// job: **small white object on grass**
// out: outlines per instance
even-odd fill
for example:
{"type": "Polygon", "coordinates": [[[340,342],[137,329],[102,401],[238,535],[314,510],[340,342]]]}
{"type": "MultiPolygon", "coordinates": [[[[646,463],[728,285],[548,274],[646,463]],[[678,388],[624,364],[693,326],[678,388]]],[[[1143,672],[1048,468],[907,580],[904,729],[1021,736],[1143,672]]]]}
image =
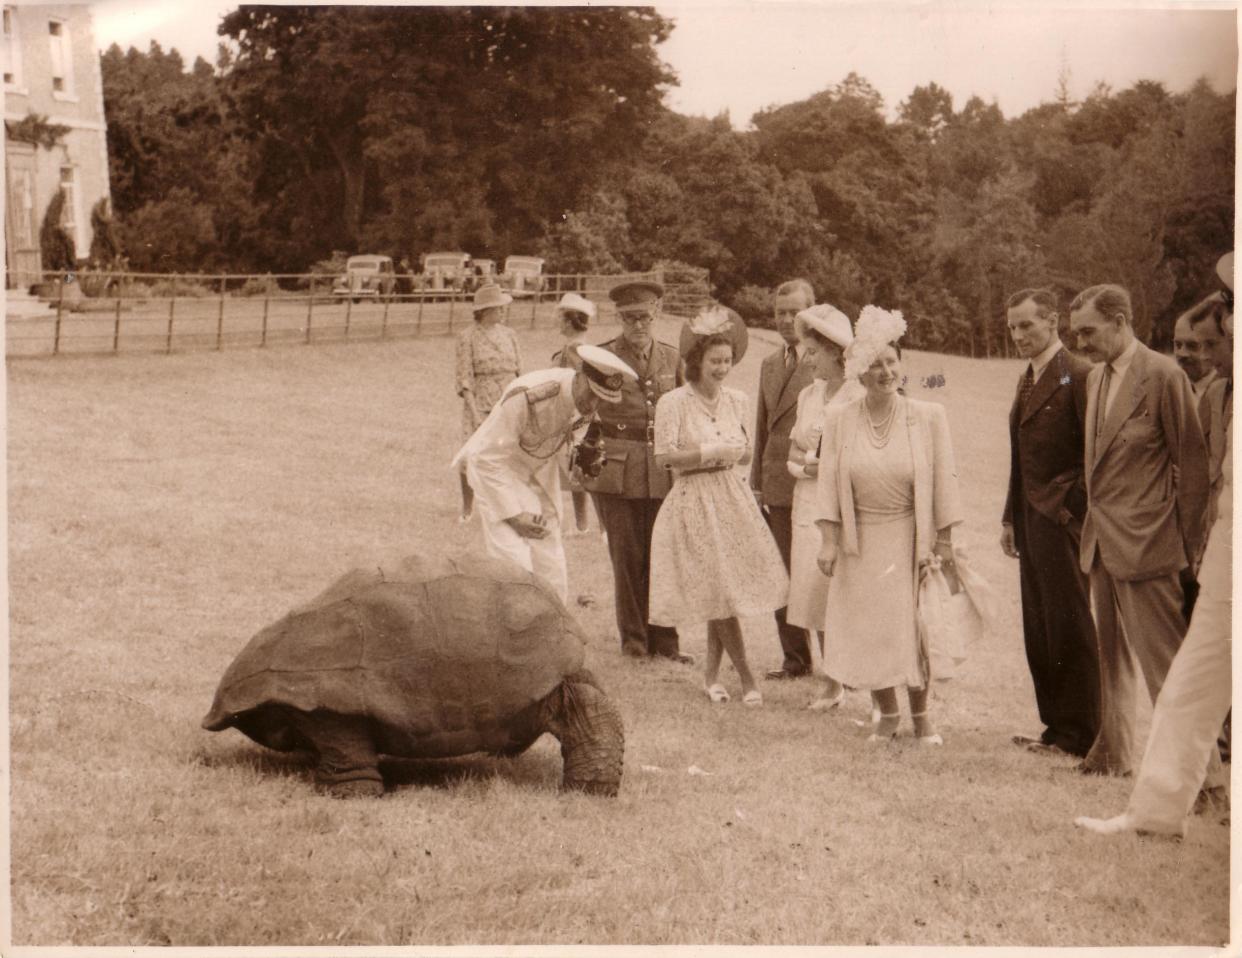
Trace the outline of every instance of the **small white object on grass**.
{"type": "Polygon", "coordinates": [[[645,764],[640,766],[640,769],[645,772],[662,772],[663,770],[661,767],[653,765],[647,765],[645,764]]]}
{"type": "Polygon", "coordinates": [[[709,776],[715,774],[699,768],[697,765],[693,765],[688,768],[688,774],[695,776],[709,776]]]}

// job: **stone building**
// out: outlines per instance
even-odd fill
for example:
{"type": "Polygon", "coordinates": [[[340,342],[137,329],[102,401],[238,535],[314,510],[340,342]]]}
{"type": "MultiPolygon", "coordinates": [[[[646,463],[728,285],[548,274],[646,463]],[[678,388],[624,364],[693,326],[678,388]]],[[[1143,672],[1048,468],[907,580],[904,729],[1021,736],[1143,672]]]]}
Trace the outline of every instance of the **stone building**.
{"type": "Polygon", "coordinates": [[[88,256],[92,239],[91,210],[100,199],[110,197],[106,129],[99,55],[94,38],[90,7],[82,3],[57,5],[5,4],[3,8],[3,75],[5,119],[5,213],[6,289],[24,289],[39,280],[42,267],[39,240],[40,229],[52,197],[60,190],[66,196],[61,224],[73,239],[78,258],[88,256]]]}

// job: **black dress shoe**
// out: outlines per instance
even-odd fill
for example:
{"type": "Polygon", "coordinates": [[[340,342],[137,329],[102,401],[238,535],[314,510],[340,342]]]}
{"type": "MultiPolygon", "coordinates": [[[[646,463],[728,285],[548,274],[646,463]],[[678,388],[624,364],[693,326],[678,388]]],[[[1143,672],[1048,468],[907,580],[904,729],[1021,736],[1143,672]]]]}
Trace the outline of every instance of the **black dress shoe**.
{"type": "Polygon", "coordinates": [[[790,670],[785,668],[771,669],[765,673],[765,678],[775,680],[795,679],[808,675],[810,670],[790,670]]]}
{"type": "Polygon", "coordinates": [[[689,665],[694,665],[696,661],[695,655],[678,651],[671,652],[655,653],[655,655],[680,664],[689,665]]]}

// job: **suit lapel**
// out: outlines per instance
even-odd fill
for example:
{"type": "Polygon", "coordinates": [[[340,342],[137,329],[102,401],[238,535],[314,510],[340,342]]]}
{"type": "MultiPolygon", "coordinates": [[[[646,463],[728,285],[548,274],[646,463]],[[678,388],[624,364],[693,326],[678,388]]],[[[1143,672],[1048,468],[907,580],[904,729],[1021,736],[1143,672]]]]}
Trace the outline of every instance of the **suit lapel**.
{"type": "Polygon", "coordinates": [[[798,395],[803,387],[808,384],[809,380],[804,372],[805,364],[801,362],[796,363],[792,371],[784,367],[782,354],[782,369],[783,381],[773,410],[772,421],[779,419],[782,415],[796,404],[798,395]]]}
{"type": "Polygon", "coordinates": [[[1034,414],[1055,392],[1068,379],[1064,347],[1053,356],[1053,357],[1038,380],[1034,384],[1032,390],[1021,413],[1021,421],[1024,422],[1034,414]]]}
{"type": "Polygon", "coordinates": [[[1146,373],[1146,357],[1144,353],[1144,347],[1140,344],[1119,386],[1112,408],[1108,410],[1106,421],[1099,437],[1095,452],[1097,461],[1109,447],[1126,421],[1141,402],[1145,391],[1146,373]]]}

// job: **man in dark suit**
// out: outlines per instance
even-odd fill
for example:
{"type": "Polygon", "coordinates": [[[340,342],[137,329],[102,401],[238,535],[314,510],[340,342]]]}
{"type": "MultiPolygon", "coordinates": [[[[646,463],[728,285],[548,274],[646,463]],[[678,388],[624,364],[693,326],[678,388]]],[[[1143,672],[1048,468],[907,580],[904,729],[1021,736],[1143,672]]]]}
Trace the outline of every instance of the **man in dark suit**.
{"type": "Polygon", "coordinates": [[[1088,507],[1082,533],[1079,564],[1090,576],[1097,621],[1101,679],[1101,729],[1081,768],[1085,773],[1127,775],[1134,767],[1135,683],[1134,658],[1138,659],[1150,698],[1155,700],[1187,628],[1183,613],[1183,576],[1193,571],[1202,543],[1209,482],[1206,448],[1189,380],[1173,360],[1140,344],[1132,331],[1130,297],[1125,289],[1112,284],[1093,286],[1081,292],[1070,307],[1070,325],[1081,349],[1096,363],[1087,380],[1085,467],[1088,507]]]}
{"type": "MultiPolygon", "coordinates": [[[[794,321],[797,313],[814,305],[814,292],[808,281],[796,279],[781,284],[775,292],[774,313],[777,329],[784,342],[783,347],[765,358],[761,366],[751,483],[788,570],[790,563],[792,532],[791,516],[794,481],[787,467],[791,431],[796,421],[798,394],[813,381],[813,369],[803,361],[794,321]]],[[[766,673],[769,679],[792,678],[808,674],[811,669],[811,656],[807,630],[787,624],[784,607],[774,613],[783,653],[783,665],[766,673]]]]}
{"type": "Polygon", "coordinates": [[[1001,545],[1005,554],[1019,560],[1025,646],[1043,732],[1037,736],[1014,735],[1013,741],[1032,751],[1086,756],[1099,727],[1099,675],[1097,638],[1090,608],[1087,576],[1077,567],[1079,540],[1086,509],[1083,426],[1086,406],[1086,379],[1092,365],[1065,350],[1059,339],[1056,295],[1046,289],[1023,289],[1008,299],[1007,326],[1019,355],[1027,360],[1010,413],[1011,467],[1008,494],[1004,509],[1001,545]]]}
{"type": "Polygon", "coordinates": [[[653,339],[650,327],[660,312],[663,289],[657,282],[624,282],[612,288],[609,294],[622,321],[622,334],[600,346],[616,354],[638,374],[637,381],[624,380],[621,401],[598,411],[607,462],[597,478],[584,480],[584,487],[592,494],[606,535],[614,576],[616,617],[624,656],[658,655],[689,664],[694,657],[680,652],[676,628],[648,624],[651,536],[657,512],[670,487],[670,476],[654,462],[654,412],[659,397],[685,382],[678,349],[653,339]]]}

